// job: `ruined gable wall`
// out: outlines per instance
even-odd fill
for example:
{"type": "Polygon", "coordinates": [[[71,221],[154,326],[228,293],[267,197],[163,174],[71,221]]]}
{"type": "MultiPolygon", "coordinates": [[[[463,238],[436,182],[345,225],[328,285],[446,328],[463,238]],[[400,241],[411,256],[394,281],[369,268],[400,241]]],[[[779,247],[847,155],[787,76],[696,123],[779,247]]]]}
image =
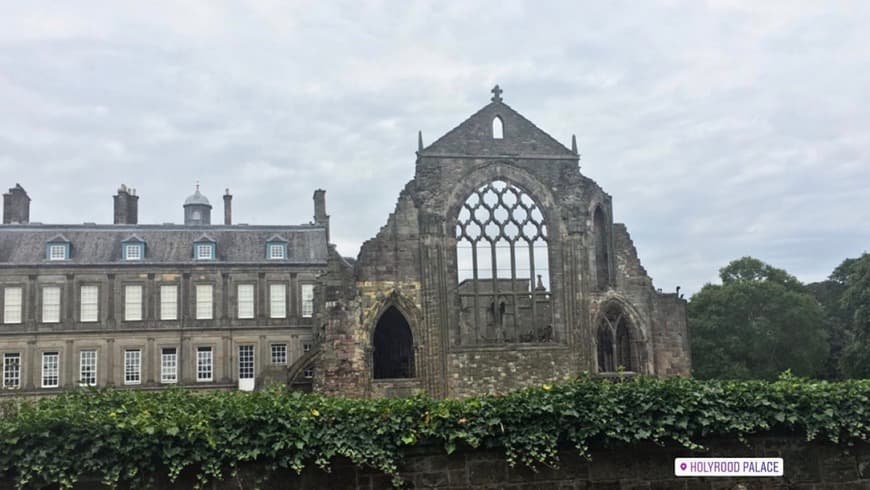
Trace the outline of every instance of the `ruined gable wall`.
{"type": "Polygon", "coordinates": [[[651,373],[662,376],[690,374],[690,363],[686,314],[687,303],[675,294],[658,292],[640,261],[634,244],[624,224],[615,223],[613,227],[613,239],[615,254],[615,278],[616,288],[641,314],[644,319],[643,332],[648,342],[645,348],[646,360],[651,373]]]}

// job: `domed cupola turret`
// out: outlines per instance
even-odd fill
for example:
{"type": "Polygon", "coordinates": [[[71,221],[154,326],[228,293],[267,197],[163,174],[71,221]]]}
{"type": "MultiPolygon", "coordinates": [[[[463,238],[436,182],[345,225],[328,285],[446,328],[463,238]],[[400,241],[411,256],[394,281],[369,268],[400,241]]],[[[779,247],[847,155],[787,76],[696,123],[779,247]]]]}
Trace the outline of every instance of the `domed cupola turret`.
{"type": "Polygon", "coordinates": [[[183,206],[184,210],[184,221],[185,225],[211,225],[210,215],[212,207],[209,201],[204,195],[200,193],[199,184],[197,181],[195,193],[189,196],[185,201],[183,206]]]}

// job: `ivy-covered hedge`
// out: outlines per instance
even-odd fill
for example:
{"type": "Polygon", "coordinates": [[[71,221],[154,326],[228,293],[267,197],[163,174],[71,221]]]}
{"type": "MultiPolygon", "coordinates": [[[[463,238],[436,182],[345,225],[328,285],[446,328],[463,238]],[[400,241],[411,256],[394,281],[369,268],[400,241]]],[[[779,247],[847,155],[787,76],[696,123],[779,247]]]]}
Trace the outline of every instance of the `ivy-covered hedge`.
{"type": "Polygon", "coordinates": [[[780,431],[844,445],[867,440],[870,433],[870,379],[832,383],[803,380],[785,376],[774,382],[748,381],[737,382],[639,378],[617,382],[583,379],[556,386],[546,385],[502,395],[460,400],[434,400],[424,397],[388,400],[357,400],[300,394],[277,389],[254,393],[226,392],[194,393],[178,389],[156,392],[98,390],[79,391],[12,408],[0,420],[0,476],[28,487],[54,483],[68,488],[85,475],[101,477],[108,485],[127,481],[133,486],[147,486],[157,474],[174,480],[182,471],[195,471],[200,482],[227,477],[239,467],[253,462],[270,470],[289,468],[299,471],[311,464],[326,468],[334,457],[341,456],[396,476],[403,448],[424,442],[443,446],[447,454],[463,446],[502,448],[509,464],[557,465],[557,445],[570,445],[586,456],[592,448],[613,443],[674,442],[696,450],[704,437],[729,436],[740,439],[752,433],[780,431]]]}

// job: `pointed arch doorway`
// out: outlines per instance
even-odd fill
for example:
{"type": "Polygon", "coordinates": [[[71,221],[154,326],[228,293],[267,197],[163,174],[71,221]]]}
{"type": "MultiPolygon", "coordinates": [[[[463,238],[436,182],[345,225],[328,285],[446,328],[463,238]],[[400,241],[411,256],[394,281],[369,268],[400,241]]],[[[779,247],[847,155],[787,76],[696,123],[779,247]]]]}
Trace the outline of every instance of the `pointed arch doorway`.
{"type": "Polygon", "coordinates": [[[381,379],[414,378],[414,345],[413,338],[409,323],[396,307],[391,306],[383,313],[378,321],[373,334],[373,379],[381,379]]]}

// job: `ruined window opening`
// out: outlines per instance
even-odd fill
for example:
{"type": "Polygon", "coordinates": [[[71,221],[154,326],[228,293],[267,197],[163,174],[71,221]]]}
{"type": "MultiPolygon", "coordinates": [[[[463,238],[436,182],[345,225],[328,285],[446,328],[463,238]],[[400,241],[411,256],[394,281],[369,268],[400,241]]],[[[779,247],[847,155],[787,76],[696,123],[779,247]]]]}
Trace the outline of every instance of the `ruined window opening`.
{"type": "Polygon", "coordinates": [[[609,246],[609,236],[607,222],[605,215],[601,207],[599,206],[595,208],[593,220],[595,246],[596,276],[596,281],[598,290],[606,290],[610,283],[609,246]]]}
{"type": "Polygon", "coordinates": [[[623,368],[628,371],[632,371],[633,369],[631,358],[631,343],[630,334],[623,318],[617,327],[616,334],[616,357],[617,366],[623,368]]]}
{"type": "Polygon", "coordinates": [[[598,366],[599,372],[612,372],[618,370],[635,371],[636,367],[633,360],[631,332],[629,320],[619,307],[610,307],[602,318],[598,326],[597,347],[598,366]]]}
{"type": "Polygon", "coordinates": [[[615,370],[613,359],[613,342],[611,332],[608,326],[603,324],[599,326],[597,342],[598,356],[598,368],[599,372],[611,372],[615,370]]]}
{"type": "Polygon", "coordinates": [[[554,340],[553,336],[547,226],[542,211],[533,198],[520,187],[502,180],[497,180],[480,187],[470,194],[459,211],[456,224],[458,289],[460,306],[459,321],[459,343],[472,344],[530,342],[549,342],[554,340]]]}
{"type": "Polygon", "coordinates": [[[495,116],[492,122],[492,129],[493,139],[503,139],[503,122],[500,116],[495,116]]]}
{"type": "Polygon", "coordinates": [[[407,320],[396,308],[391,306],[382,315],[375,328],[373,336],[373,379],[414,378],[414,360],[413,337],[407,320]]]}

